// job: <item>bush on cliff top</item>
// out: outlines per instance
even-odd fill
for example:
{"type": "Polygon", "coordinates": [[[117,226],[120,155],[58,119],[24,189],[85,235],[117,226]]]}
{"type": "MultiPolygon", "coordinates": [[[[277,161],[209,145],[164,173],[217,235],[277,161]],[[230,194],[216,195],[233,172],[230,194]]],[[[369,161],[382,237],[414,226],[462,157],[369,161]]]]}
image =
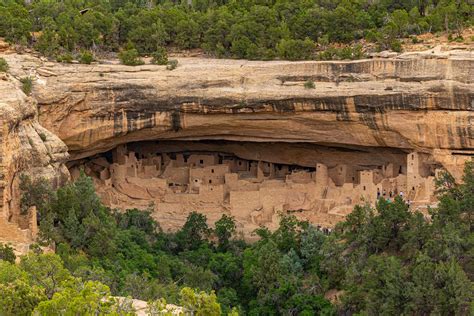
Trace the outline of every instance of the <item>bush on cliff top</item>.
{"type": "Polygon", "coordinates": [[[138,51],[134,48],[129,48],[131,49],[126,49],[121,51],[118,56],[121,63],[125,65],[132,66],[136,66],[145,64],[144,63],[144,62],[140,57],[138,51]]]}
{"type": "Polygon", "coordinates": [[[349,44],[358,41],[368,40],[376,43],[383,49],[398,48],[394,40],[427,32],[447,32],[459,38],[463,29],[473,25],[474,8],[469,0],[417,1],[402,1],[386,0],[382,1],[356,0],[317,1],[313,0],[245,1],[192,1],[192,5],[187,5],[185,1],[142,1],[122,0],[118,1],[92,0],[77,1],[66,0],[62,1],[0,1],[0,37],[4,37],[10,42],[30,44],[47,56],[54,56],[61,51],[75,52],[85,49],[107,52],[118,51],[130,42],[134,44],[140,54],[151,54],[160,47],[170,47],[184,50],[200,48],[210,56],[255,59],[272,59],[277,57],[289,60],[310,58],[315,47],[310,42],[318,43],[318,49],[323,50],[331,43],[349,44]]]}
{"type": "Polygon", "coordinates": [[[9,70],[9,66],[6,60],[2,57],[0,57],[0,72],[7,72],[9,70]]]}

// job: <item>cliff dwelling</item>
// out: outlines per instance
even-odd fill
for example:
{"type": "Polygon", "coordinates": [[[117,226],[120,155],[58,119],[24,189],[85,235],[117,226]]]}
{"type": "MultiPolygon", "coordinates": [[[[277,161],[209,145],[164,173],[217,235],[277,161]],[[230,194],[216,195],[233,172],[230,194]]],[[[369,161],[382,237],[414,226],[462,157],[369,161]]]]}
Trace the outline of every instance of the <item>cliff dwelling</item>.
{"type": "Polygon", "coordinates": [[[431,50],[395,58],[377,58],[353,61],[327,62],[268,62],[182,58],[177,69],[170,71],[163,66],[145,65],[132,68],[121,65],[98,64],[94,66],[45,62],[29,55],[5,54],[12,75],[0,81],[0,116],[2,153],[0,168],[0,240],[14,241],[20,252],[25,252],[37,233],[35,209],[23,215],[20,210],[21,197],[19,175],[25,174],[35,178],[45,178],[52,186],[59,186],[78,176],[81,168],[94,179],[99,196],[108,206],[119,209],[151,209],[154,217],[165,230],[174,230],[182,226],[190,211],[206,214],[210,225],[224,214],[235,216],[239,230],[247,236],[262,224],[272,229],[277,226],[280,213],[289,213],[325,228],[331,228],[349,214],[355,205],[367,202],[373,204],[379,196],[391,199],[401,194],[414,211],[435,204],[433,178],[442,168],[460,182],[464,164],[474,156],[472,53],[460,51],[435,52],[431,50]],[[36,82],[31,96],[24,95],[17,78],[33,76],[36,82]],[[306,89],[303,84],[310,79],[315,82],[315,89],[306,89]]]}
{"type": "Polygon", "coordinates": [[[430,160],[428,155],[414,152],[407,153],[391,149],[375,153],[368,149],[337,148],[305,144],[256,143],[217,141],[190,142],[180,141],[149,141],[123,144],[107,152],[68,163],[73,178],[78,177],[81,169],[94,179],[97,190],[102,200],[112,208],[151,208],[153,215],[165,229],[174,229],[184,222],[188,212],[195,211],[205,213],[212,223],[224,213],[234,216],[244,232],[249,233],[262,224],[271,228],[278,225],[278,215],[291,213],[302,219],[308,220],[322,227],[331,228],[354,208],[354,204],[373,203],[380,197],[392,200],[399,194],[415,208],[423,208],[435,201],[433,183],[434,176],[441,166],[430,160]]]}

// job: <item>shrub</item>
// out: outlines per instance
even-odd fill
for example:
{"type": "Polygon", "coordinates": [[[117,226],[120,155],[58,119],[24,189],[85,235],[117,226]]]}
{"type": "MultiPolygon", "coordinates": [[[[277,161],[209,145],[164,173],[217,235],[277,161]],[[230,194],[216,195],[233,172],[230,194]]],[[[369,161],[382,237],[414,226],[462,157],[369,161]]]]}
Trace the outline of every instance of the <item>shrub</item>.
{"type": "Polygon", "coordinates": [[[43,142],[47,140],[47,138],[45,134],[41,132],[39,133],[38,134],[43,142]]]}
{"type": "Polygon", "coordinates": [[[172,70],[176,69],[178,65],[178,60],[173,59],[175,60],[170,60],[169,59],[168,64],[166,68],[171,71],[172,70]]]}
{"type": "Polygon", "coordinates": [[[7,72],[9,68],[9,66],[7,62],[4,58],[0,57],[0,72],[7,72]]]}
{"type": "Polygon", "coordinates": [[[33,81],[31,77],[24,77],[20,79],[20,81],[22,85],[21,89],[26,95],[30,95],[32,91],[33,85],[33,81]]]}
{"type": "Polygon", "coordinates": [[[72,55],[69,53],[63,53],[65,54],[58,55],[56,58],[57,62],[66,63],[72,63],[73,59],[72,55]]]}
{"type": "Polygon", "coordinates": [[[305,89],[315,89],[315,85],[314,81],[310,80],[309,80],[305,82],[304,85],[305,89]]]}
{"type": "Polygon", "coordinates": [[[89,51],[84,51],[80,54],[79,58],[79,62],[83,64],[90,64],[94,61],[94,57],[92,53],[89,51]]]}
{"type": "Polygon", "coordinates": [[[417,38],[419,37],[413,36],[411,38],[413,44],[417,44],[422,42],[423,41],[417,38]]]}
{"type": "Polygon", "coordinates": [[[363,50],[362,45],[356,45],[352,46],[348,46],[341,48],[330,47],[326,50],[318,54],[318,60],[333,60],[337,59],[341,60],[348,59],[353,60],[360,59],[365,57],[363,50]]]}
{"type": "Polygon", "coordinates": [[[308,38],[304,40],[282,39],[277,46],[278,55],[281,59],[294,60],[301,60],[310,59],[312,55],[314,47],[315,47],[314,42],[308,38]]]}
{"type": "Polygon", "coordinates": [[[140,59],[138,51],[134,48],[130,48],[132,49],[126,49],[121,51],[118,56],[122,64],[130,66],[134,66],[143,65],[144,63],[142,59],[140,59]]]}
{"type": "Polygon", "coordinates": [[[400,41],[398,40],[394,40],[390,42],[390,49],[395,52],[402,52],[402,45],[400,41]]]}
{"type": "Polygon", "coordinates": [[[0,243],[0,260],[3,260],[8,262],[13,263],[15,262],[16,256],[12,247],[8,245],[0,243]]]}
{"type": "Polygon", "coordinates": [[[152,54],[152,58],[151,62],[152,64],[161,65],[167,65],[168,63],[168,57],[166,49],[164,47],[160,47],[153,53],[152,54]]]}

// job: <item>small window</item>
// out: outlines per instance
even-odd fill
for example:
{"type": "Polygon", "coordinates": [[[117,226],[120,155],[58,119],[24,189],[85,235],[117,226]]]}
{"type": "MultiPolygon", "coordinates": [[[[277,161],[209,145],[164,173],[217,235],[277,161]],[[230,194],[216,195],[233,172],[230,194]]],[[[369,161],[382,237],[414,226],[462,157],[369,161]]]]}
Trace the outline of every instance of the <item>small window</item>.
{"type": "Polygon", "coordinates": [[[363,190],[365,191],[366,190],[366,186],[363,186],[363,190]]]}
{"type": "Polygon", "coordinates": [[[198,179],[193,180],[197,183],[198,181],[198,179]]]}
{"type": "Polygon", "coordinates": [[[212,180],[209,180],[210,185],[212,182],[212,180]]]}
{"type": "Polygon", "coordinates": [[[412,160],[414,160],[414,154],[412,154],[412,160]]]}
{"type": "Polygon", "coordinates": [[[415,189],[413,186],[412,188],[413,192],[415,189]]]}
{"type": "Polygon", "coordinates": [[[211,169],[211,173],[214,173],[214,169],[211,169]]]}
{"type": "Polygon", "coordinates": [[[203,164],[205,162],[202,160],[200,160],[200,164],[203,164]]]}
{"type": "Polygon", "coordinates": [[[240,162],[239,160],[239,166],[243,165],[242,164],[241,160],[240,162]]]}

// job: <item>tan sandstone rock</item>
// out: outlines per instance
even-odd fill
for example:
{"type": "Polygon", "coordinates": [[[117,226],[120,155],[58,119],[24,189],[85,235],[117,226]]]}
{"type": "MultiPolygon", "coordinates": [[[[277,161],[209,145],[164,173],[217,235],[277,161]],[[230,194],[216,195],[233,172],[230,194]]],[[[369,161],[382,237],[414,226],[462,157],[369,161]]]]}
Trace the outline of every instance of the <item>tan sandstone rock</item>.
{"type": "MultiPolygon", "coordinates": [[[[7,182],[12,183],[20,170],[33,170],[57,179],[68,177],[63,163],[66,159],[78,161],[113,149],[122,144],[141,141],[167,141],[163,151],[203,151],[231,153],[244,160],[314,168],[319,162],[328,167],[341,195],[349,189],[333,170],[349,162],[363,171],[379,166],[389,167],[392,161],[407,161],[409,152],[421,153],[422,163],[446,168],[459,179],[464,162],[474,155],[474,62],[472,51],[433,51],[355,61],[319,62],[253,61],[180,58],[177,70],[169,71],[163,66],[148,65],[131,67],[114,63],[89,65],[47,63],[28,55],[6,55],[14,78],[29,75],[36,79],[32,98],[24,97],[15,78],[0,82],[0,108],[9,127],[4,129],[10,138],[2,142],[10,170],[4,173],[7,182]],[[304,82],[314,80],[315,89],[305,89],[304,82]]],[[[103,191],[103,197],[109,204],[127,206],[146,205],[150,195],[158,203],[156,217],[174,227],[181,224],[189,207],[208,209],[211,218],[217,218],[229,205],[211,205],[205,200],[196,200],[190,195],[178,201],[174,195],[162,193],[176,188],[161,188],[162,182],[150,180],[155,188],[140,188],[138,179],[121,182],[117,190],[127,191],[128,196],[103,191]]],[[[319,210],[308,214],[311,221],[333,223],[347,214],[348,208],[333,202],[324,192],[307,192],[290,179],[292,190],[305,193],[285,202],[281,209],[306,208],[319,210]],[[306,196],[321,195],[316,206],[306,196]]],[[[245,221],[256,223],[264,219],[273,224],[273,214],[259,211],[258,207],[249,211],[245,221]]],[[[99,185],[108,185],[108,168],[95,164],[97,175],[99,185]]],[[[264,184],[259,190],[272,194],[280,184],[269,181],[270,192],[264,184]]],[[[4,194],[4,203],[15,203],[15,193],[4,194]]],[[[418,191],[428,196],[429,186],[418,191]]],[[[254,167],[256,179],[263,169],[254,167]]],[[[2,213],[12,213],[11,207],[2,213]]],[[[412,181],[417,190],[419,183],[412,181]]],[[[379,177],[370,173],[368,177],[379,177]]]]}

